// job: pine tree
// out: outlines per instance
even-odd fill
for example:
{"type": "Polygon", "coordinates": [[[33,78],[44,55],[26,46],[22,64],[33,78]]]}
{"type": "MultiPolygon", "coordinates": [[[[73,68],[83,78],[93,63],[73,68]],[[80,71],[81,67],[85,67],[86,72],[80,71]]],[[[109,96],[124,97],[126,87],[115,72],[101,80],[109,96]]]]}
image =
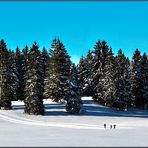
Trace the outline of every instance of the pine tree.
{"type": "Polygon", "coordinates": [[[23,75],[22,74],[22,67],[23,69],[22,63],[23,65],[22,60],[22,56],[19,48],[17,47],[19,46],[17,46],[15,54],[15,60],[16,70],[15,71],[17,72],[15,72],[18,79],[18,85],[16,93],[17,91],[17,100],[23,100],[23,95],[22,97],[23,93],[22,80],[23,75]]]}
{"type": "Polygon", "coordinates": [[[41,57],[40,53],[39,48],[36,42],[35,42],[30,50],[29,54],[27,58],[27,81],[25,87],[25,89],[26,97],[24,101],[25,105],[25,113],[30,114],[39,115],[43,115],[44,113],[43,100],[42,102],[43,92],[43,86],[42,84],[43,80],[42,75],[43,77],[43,72],[41,67],[42,65],[41,61],[41,57]]]}
{"type": "Polygon", "coordinates": [[[112,106],[113,103],[115,99],[116,88],[115,81],[115,59],[112,52],[112,51],[111,47],[108,51],[105,61],[106,61],[106,64],[104,65],[103,74],[101,77],[102,91],[103,99],[105,103],[104,105],[108,106],[112,106]]]}
{"type": "Polygon", "coordinates": [[[9,50],[9,62],[8,63],[10,75],[9,73],[9,79],[11,86],[12,92],[11,97],[10,97],[12,101],[17,101],[18,100],[18,96],[17,93],[18,95],[19,81],[19,77],[16,65],[15,56],[15,55],[14,51],[9,50]]]}
{"type": "Polygon", "coordinates": [[[11,83],[10,79],[11,80],[9,68],[9,53],[7,49],[6,42],[5,44],[4,40],[1,40],[0,43],[0,105],[1,109],[11,109],[11,98],[10,98],[12,95],[12,87],[11,83]]]}
{"type": "Polygon", "coordinates": [[[72,80],[75,85],[78,85],[78,71],[77,66],[73,63],[71,63],[70,70],[70,80],[72,80]]]}
{"type": "Polygon", "coordinates": [[[140,51],[137,49],[136,49],[132,59],[131,67],[132,65],[131,74],[131,91],[130,89],[131,93],[132,100],[133,102],[135,107],[139,108],[143,108],[144,106],[144,101],[142,96],[143,96],[142,92],[141,91],[142,84],[141,81],[142,83],[141,78],[141,69],[140,65],[141,57],[140,51]]]}
{"type": "MultiPolygon", "coordinates": [[[[46,47],[44,47],[41,54],[42,66],[43,72],[43,76],[44,82],[43,80],[44,88],[46,90],[49,89],[45,87],[48,85],[48,79],[46,79],[47,77],[47,72],[49,67],[48,66],[49,61],[49,57],[48,53],[45,48],[46,47]]],[[[43,99],[47,98],[46,99],[49,97],[46,93],[46,91],[45,91],[44,91],[43,95],[43,99]]]]}
{"type": "Polygon", "coordinates": [[[87,96],[92,96],[93,95],[93,91],[91,87],[91,85],[93,78],[93,56],[91,51],[89,50],[87,55],[86,58],[86,72],[87,70],[86,74],[85,85],[84,94],[87,96]]]}
{"type": "Polygon", "coordinates": [[[46,76],[47,67],[47,63],[49,60],[49,56],[47,50],[45,48],[44,46],[41,54],[42,63],[43,73],[43,78],[47,77],[46,76]]]}
{"type": "Polygon", "coordinates": [[[101,52],[101,51],[101,41],[99,40],[94,47],[93,55],[94,54],[92,65],[93,64],[92,70],[93,68],[93,73],[92,77],[93,79],[91,85],[91,87],[93,91],[93,99],[98,102],[99,102],[99,98],[98,95],[101,96],[101,86],[99,81],[100,81],[101,74],[100,69],[101,52]]]}
{"type": "Polygon", "coordinates": [[[122,52],[121,48],[118,52],[118,54],[115,59],[116,59],[116,66],[115,64],[116,69],[115,73],[116,77],[115,81],[116,85],[115,102],[114,103],[116,102],[118,105],[119,110],[123,110],[127,105],[131,105],[127,103],[131,102],[130,101],[129,98],[130,100],[130,94],[129,89],[130,91],[130,85],[129,81],[130,81],[129,68],[130,64],[129,61],[122,52]]]}
{"type": "Polygon", "coordinates": [[[66,105],[65,107],[67,112],[74,114],[78,114],[80,113],[81,105],[81,99],[79,90],[77,85],[73,83],[73,80],[68,80],[65,87],[66,99],[66,105]]]}
{"type": "Polygon", "coordinates": [[[22,99],[20,100],[24,100],[26,98],[25,93],[25,86],[27,82],[27,64],[28,54],[29,50],[28,52],[28,46],[27,45],[23,48],[21,56],[22,63],[21,66],[21,84],[22,94],[21,95],[22,99]]]}
{"type": "Polygon", "coordinates": [[[94,72],[93,81],[93,87],[94,85],[93,89],[94,93],[93,96],[94,100],[103,105],[105,104],[104,95],[103,84],[105,73],[105,66],[106,66],[108,62],[107,61],[108,54],[109,52],[109,48],[106,42],[105,41],[99,42],[101,41],[98,41],[95,46],[94,55],[94,62],[93,60],[94,67],[93,74],[94,72]]]}
{"type": "Polygon", "coordinates": [[[148,58],[146,54],[147,53],[144,53],[141,58],[141,64],[140,62],[141,70],[141,79],[142,83],[141,81],[142,85],[141,83],[142,88],[141,86],[142,99],[145,107],[148,107],[148,58]]]}
{"type": "Polygon", "coordinates": [[[87,63],[86,58],[84,58],[83,54],[78,65],[78,82],[81,94],[81,96],[85,95],[85,89],[87,85],[86,83],[87,79],[87,65],[86,61],[87,63]]]}
{"type": "Polygon", "coordinates": [[[46,95],[50,97],[53,101],[58,102],[64,100],[66,100],[66,96],[64,90],[64,88],[66,84],[67,80],[69,80],[70,76],[70,63],[71,65],[70,57],[67,52],[62,42],[58,39],[54,39],[52,44],[51,47],[49,55],[50,55],[50,58],[48,66],[47,78],[48,82],[46,82],[45,91],[46,95]]]}
{"type": "Polygon", "coordinates": [[[127,111],[132,105],[132,101],[130,92],[131,86],[130,78],[131,76],[131,71],[130,62],[129,58],[126,58],[125,69],[124,77],[125,85],[125,95],[124,93],[126,104],[127,102],[127,111]]]}

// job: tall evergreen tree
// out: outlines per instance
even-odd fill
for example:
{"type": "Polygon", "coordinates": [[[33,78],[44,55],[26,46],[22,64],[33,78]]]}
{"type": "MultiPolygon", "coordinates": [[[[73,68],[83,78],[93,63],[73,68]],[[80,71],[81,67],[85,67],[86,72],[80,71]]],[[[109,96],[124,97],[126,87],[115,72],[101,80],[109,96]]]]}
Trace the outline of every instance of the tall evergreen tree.
{"type": "Polygon", "coordinates": [[[131,96],[135,107],[139,108],[143,108],[144,106],[144,101],[142,96],[143,96],[142,92],[141,91],[142,84],[141,81],[142,83],[141,78],[141,68],[140,64],[141,58],[141,54],[139,50],[137,49],[136,49],[132,59],[131,67],[132,65],[131,74],[131,96]]]}
{"type": "Polygon", "coordinates": [[[141,70],[141,81],[142,85],[141,83],[142,88],[141,86],[142,99],[145,107],[148,107],[148,58],[146,54],[147,53],[144,53],[141,58],[141,64],[140,62],[141,70]]]}
{"type": "Polygon", "coordinates": [[[86,85],[87,77],[87,65],[86,61],[87,63],[86,58],[84,58],[83,54],[78,65],[78,82],[81,94],[81,96],[85,95],[85,90],[87,83],[86,85]]]}
{"type": "Polygon", "coordinates": [[[54,39],[52,44],[51,47],[49,55],[50,55],[50,61],[48,65],[49,68],[48,69],[47,75],[48,83],[46,83],[45,90],[45,92],[53,101],[58,102],[66,99],[66,96],[64,90],[67,80],[69,80],[70,76],[70,66],[71,64],[70,57],[67,52],[62,42],[58,39],[54,39]]]}
{"type": "Polygon", "coordinates": [[[46,76],[47,68],[47,64],[49,60],[49,56],[47,50],[45,48],[44,46],[41,54],[42,63],[43,73],[43,78],[47,77],[46,76]]]}
{"type": "Polygon", "coordinates": [[[22,56],[19,48],[17,47],[19,46],[17,46],[15,54],[15,61],[16,69],[16,73],[18,80],[17,95],[17,100],[23,100],[23,96],[21,95],[23,95],[22,78],[23,77],[22,72],[22,67],[23,69],[22,62],[22,56]]]}
{"type": "Polygon", "coordinates": [[[27,82],[27,64],[28,54],[29,50],[28,52],[28,46],[27,45],[23,48],[21,56],[22,65],[21,63],[21,86],[22,94],[21,95],[22,99],[20,100],[24,100],[26,98],[25,93],[25,86],[27,82]]]}
{"type": "Polygon", "coordinates": [[[98,94],[99,95],[101,96],[101,86],[99,81],[100,81],[101,74],[100,69],[101,52],[101,41],[99,40],[94,47],[94,51],[93,52],[94,56],[92,64],[93,64],[92,70],[93,68],[93,73],[92,77],[93,79],[91,85],[91,87],[93,91],[93,99],[98,102],[99,100],[98,94]]]}
{"type": "Polygon", "coordinates": [[[66,105],[65,107],[67,112],[74,114],[78,114],[80,113],[81,105],[81,99],[79,89],[75,82],[72,80],[68,80],[65,86],[66,101],[66,105]]]}
{"type": "Polygon", "coordinates": [[[42,65],[41,61],[41,57],[40,53],[39,48],[36,42],[35,42],[30,50],[27,60],[27,80],[25,88],[26,97],[24,101],[25,105],[25,113],[30,114],[39,115],[39,114],[43,115],[44,113],[44,108],[42,99],[43,95],[43,86],[42,84],[43,80],[42,75],[43,77],[43,71],[41,67],[42,65]]]}
{"type": "Polygon", "coordinates": [[[72,80],[75,85],[78,85],[78,71],[77,66],[73,63],[71,63],[70,70],[70,80],[72,80]]]}
{"type": "Polygon", "coordinates": [[[13,90],[12,89],[11,81],[9,80],[11,80],[10,73],[11,75],[9,68],[9,53],[5,42],[3,41],[5,40],[1,40],[0,43],[0,105],[1,109],[11,109],[11,98],[10,98],[12,95],[13,90]]]}
{"type": "MultiPolygon", "coordinates": [[[[44,46],[41,54],[42,66],[43,72],[43,76],[44,82],[43,80],[44,85],[44,89],[46,90],[49,89],[45,87],[49,84],[48,83],[47,72],[49,67],[48,66],[49,60],[49,56],[47,50],[45,48],[44,46]]],[[[48,94],[47,96],[46,91],[44,91],[43,95],[43,99],[47,98],[46,99],[48,98],[48,94]]]]}
{"type": "Polygon", "coordinates": [[[130,85],[129,80],[130,82],[129,68],[130,64],[129,61],[122,52],[121,48],[118,52],[118,55],[116,57],[116,70],[115,75],[116,73],[116,81],[115,79],[116,86],[116,90],[117,88],[115,95],[116,101],[115,99],[116,103],[118,102],[119,107],[120,111],[122,108],[120,107],[124,105],[124,107],[128,105],[129,101],[132,102],[128,99],[130,99],[130,85]]]}
{"type": "Polygon", "coordinates": [[[19,79],[18,75],[19,77],[18,73],[15,59],[15,55],[14,51],[9,50],[9,63],[8,61],[9,68],[9,72],[10,72],[9,76],[9,80],[11,85],[12,91],[11,97],[10,97],[12,101],[16,100],[14,101],[18,100],[17,95],[18,97],[17,93],[18,94],[19,83],[19,79]]]}
{"type": "Polygon", "coordinates": [[[93,96],[94,100],[98,102],[99,103],[104,105],[105,104],[104,95],[103,84],[105,73],[105,66],[106,66],[108,62],[109,48],[106,42],[104,41],[98,41],[95,46],[94,55],[94,69],[93,84],[94,88],[93,89],[94,93],[93,96]]]}
{"type": "Polygon", "coordinates": [[[87,70],[86,74],[85,85],[84,94],[87,96],[92,96],[93,95],[93,91],[91,85],[93,78],[93,56],[91,51],[89,50],[87,55],[86,58],[86,72],[87,70]]]}
{"type": "Polygon", "coordinates": [[[105,103],[104,105],[108,106],[112,106],[113,103],[115,99],[116,88],[115,81],[115,59],[112,52],[112,51],[111,47],[107,52],[108,52],[105,60],[106,62],[104,66],[103,73],[102,77],[101,75],[102,92],[103,99],[105,103]]]}

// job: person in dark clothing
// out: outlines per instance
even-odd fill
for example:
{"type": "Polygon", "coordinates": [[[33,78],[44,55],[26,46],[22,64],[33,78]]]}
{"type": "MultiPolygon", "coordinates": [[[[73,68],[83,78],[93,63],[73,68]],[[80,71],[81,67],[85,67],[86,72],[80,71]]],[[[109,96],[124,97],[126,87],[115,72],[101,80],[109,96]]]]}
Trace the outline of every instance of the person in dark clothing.
{"type": "Polygon", "coordinates": [[[104,128],[106,129],[106,124],[104,124],[104,128]]]}
{"type": "Polygon", "coordinates": [[[116,128],[116,124],[113,125],[114,129],[116,128]]]}
{"type": "Polygon", "coordinates": [[[112,125],[110,125],[110,129],[112,129],[112,125]]]}

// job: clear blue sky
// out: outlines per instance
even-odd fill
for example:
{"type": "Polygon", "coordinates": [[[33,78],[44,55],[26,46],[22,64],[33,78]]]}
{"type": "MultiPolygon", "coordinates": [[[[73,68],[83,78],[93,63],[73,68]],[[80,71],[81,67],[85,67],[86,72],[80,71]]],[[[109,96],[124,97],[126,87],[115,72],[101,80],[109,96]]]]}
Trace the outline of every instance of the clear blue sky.
{"type": "Polygon", "coordinates": [[[130,59],[135,49],[138,48],[142,52],[148,52],[148,2],[0,2],[0,39],[4,39],[6,41],[9,48],[15,49],[17,45],[22,49],[26,44],[31,45],[35,40],[40,45],[41,49],[44,45],[48,50],[50,46],[53,39],[57,36],[61,39],[73,60],[76,64],[83,53],[85,56],[89,48],[92,50],[95,44],[98,39],[107,41],[109,46],[113,47],[113,51],[116,55],[118,49],[121,48],[127,57],[128,56],[130,59]]]}

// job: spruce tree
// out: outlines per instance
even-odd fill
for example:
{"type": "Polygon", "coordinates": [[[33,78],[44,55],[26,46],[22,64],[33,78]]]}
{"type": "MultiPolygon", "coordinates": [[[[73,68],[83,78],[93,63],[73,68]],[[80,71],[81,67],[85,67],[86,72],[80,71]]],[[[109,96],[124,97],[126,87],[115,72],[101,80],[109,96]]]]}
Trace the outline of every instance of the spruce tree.
{"type": "Polygon", "coordinates": [[[22,97],[23,93],[22,81],[23,77],[22,79],[23,76],[22,71],[23,65],[22,61],[23,63],[22,59],[23,61],[22,56],[20,50],[18,47],[19,46],[17,46],[15,54],[15,59],[16,69],[16,73],[18,80],[17,95],[17,100],[23,100],[23,95],[22,97]]]}
{"type": "Polygon", "coordinates": [[[92,66],[93,72],[93,76],[92,74],[93,81],[92,79],[91,87],[93,91],[93,97],[94,101],[100,102],[99,101],[99,97],[97,96],[101,96],[101,88],[100,81],[101,73],[100,68],[101,52],[101,41],[99,40],[94,47],[94,51],[93,52],[94,56],[92,64],[93,64],[93,68],[92,66]]]}
{"type": "MultiPolygon", "coordinates": [[[[43,73],[43,78],[44,82],[43,80],[44,88],[46,90],[49,88],[46,88],[48,84],[47,72],[49,67],[48,66],[49,60],[49,56],[47,50],[45,48],[44,46],[41,54],[42,65],[43,73]]],[[[47,92],[45,90],[43,94],[43,99],[45,99],[46,97],[46,100],[49,96],[45,93],[47,92]]]]}
{"type": "Polygon", "coordinates": [[[11,109],[11,100],[10,96],[11,97],[13,92],[11,82],[11,78],[10,76],[11,74],[9,70],[9,59],[10,61],[9,57],[9,53],[7,49],[6,42],[5,44],[4,40],[1,40],[0,43],[0,105],[1,109],[11,109]]]}
{"type": "Polygon", "coordinates": [[[80,112],[81,106],[81,99],[79,89],[77,85],[72,81],[74,80],[68,80],[65,87],[66,101],[66,103],[65,108],[68,113],[77,114],[81,113],[80,112]]]}
{"type": "Polygon", "coordinates": [[[21,95],[22,99],[20,100],[24,100],[26,98],[25,93],[25,87],[27,80],[27,64],[28,54],[29,50],[28,52],[28,46],[27,45],[23,48],[21,56],[22,65],[21,63],[21,86],[22,94],[21,95]]]}
{"type": "Polygon", "coordinates": [[[71,63],[70,70],[70,80],[72,80],[75,85],[78,85],[78,71],[77,66],[73,63],[71,63]]]}
{"type": "Polygon", "coordinates": [[[109,48],[106,42],[104,41],[98,41],[95,46],[94,55],[94,62],[93,60],[94,67],[93,74],[94,72],[93,79],[93,87],[94,85],[93,89],[94,93],[93,96],[94,100],[103,105],[105,104],[104,95],[103,85],[104,81],[105,71],[105,66],[107,65],[108,61],[107,61],[109,50],[109,48]]]}
{"type": "Polygon", "coordinates": [[[67,52],[62,42],[58,39],[54,39],[52,44],[51,47],[49,54],[50,55],[50,59],[48,65],[48,69],[47,76],[46,80],[49,82],[46,82],[45,91],[46,95],[50,97],[50,99],[51,99],[56,102],[62,101],[66,99],[66,94],[65,96],[64,88],[66,84],[67,80],[69,80],[70,76],[70,63],[71,65],[70,57],[67,52]]]}
{"type": "Polygon", "coordinates": [[[49,56],[47,51],[44,46],[43,49],[41,53],[42,66],[43,70],[43,78],[47,77],[46,76],[47,68],[47,63],[49,60],[49,56]]]}
{"type": "Polygon", "coordinates": [[[25,87],[25,95],[26,97],[24,101],[25,105],[25,113],[30,114],[39,115],[43,115],[44,113],[44,108],[42,99],[43,97],[43,86],[42,84],[43,80],[42,75],[43,77],[43,72],[42,68],[41,57],[40,53],[39,48],[36,42],[35,41],[31,48],[29,54],[27,58],[27,81],[25,87]]]}
{"type": "Polygon", "coordinates": [[[141,58],[141,54],[139,50],[137,49],[136,49],[133,56],[131,66],[132,66],[131,73],[131,87],[130,94],[131,92],[132,101],[135,107],[140,108],[144,108],[144,101],[142,96],[144,95],[142,93],[144,92],[141,92],[142,83],[141,76],[141,68],[140,64],[141,58]]]}
{"type": "Polygon", "coordinates": [[[148,58],[146,54],[147,53],[144,53],[141,58],[141,64],[140,62],[141,70],[141,81],[142,85],[141,83],[142,88],[141,86],[142,99],[145,107],[148,107],[148,58]]]}
{"type": "Polygon", "coordinates": [[[87,55],[86,58],[86,72],[87,70],[86,74],[85,85],[84,94],[87,96],[92,96],[93,95],[93,91],[91,85],[93,78],[93,55],[91,51],[89,50],[87,55]]]}
{"type": "Polygon", "coordinates": [[[12,91],[11,97],[10,97],[12,101],[17,101],[18,99],[18,95],[16,95],[20,92],[18,92],[19,84],[19,77],[17,69],[17,67],[15,59],[15,55],[14,51],[9,50],[9,62],[8,63],[10,75],[9,73],[9,80],[11,85],[12,91]]]}
{"type": "Polygon", "coordinates": [[[130,64],[129,61],[122,52],[121,48],[118,52],[118,54],[115,59],[116,60],[116,64],[115,66],[116,68],[115,73],[116,77],[115,81],[116,85],[115,102],[118,104],[118,108],[121,110],[122,110],[128,105],[131,105],[129,104],[128,104],[130,100],[129,101],[130,97],[130,84],[129,80],[130,81],[129,68],[130,64]],[[123,107],[124,105],[124,108],[123,107]]]}
{"type": "Polygon", "coordinates": [[[86,83],[87,81],[87,65],[86,61],[87,63],[86,58],[84,58],[83,54],[78,65],[78,82],[81,94],[81,96],[85,95],[85,89],[87,85],[86,83]]]}
{"type": "Polygon", "coordinates": [[[116,88],[115,81],[115,59],[112,52],[112,51],[111,47],[108,51],[105,61],[106,61],[105,66],[104,64],[103,75],[101,76],[102,92],[103,99],[105,103],[104,105],[108,106],[112,106],[113,103],[115,99],[116,88]]]}

